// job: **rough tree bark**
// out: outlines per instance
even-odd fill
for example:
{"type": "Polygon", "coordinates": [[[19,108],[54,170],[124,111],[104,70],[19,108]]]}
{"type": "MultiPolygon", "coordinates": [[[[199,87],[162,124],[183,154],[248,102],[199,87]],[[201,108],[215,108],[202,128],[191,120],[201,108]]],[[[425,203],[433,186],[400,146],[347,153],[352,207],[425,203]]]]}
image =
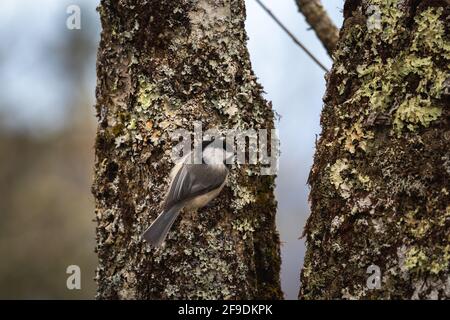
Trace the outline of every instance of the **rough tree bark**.
{"type": "Polygon", "coordinates": [[[331,57],[336,46],[338,39],[339,34],[339,30],[328,15],[320,0],[296,0],[297,5],[299,10],[304,16],[306,20],[311,27],[314,31],[321,42],[326,49],[330,57],[331,57]]]}
{"type": "Polygon", "coordinates": [[[233,299],[282,299],[279,277],[280,262],[279,239],[275,226],[274,176],[261,176],[258,170],[245,165],[232,170],[228,185],[210,208],[202,209],[196,214],[184,215],[176,221],[163,247],[155,251],[142,241],[140,235],[158,214],[171,167],[170,152],[175,142],[169,138],[169,131],[182,128],[192,131],[192,122],[196,120],[203,122],[203,129],[214,128],[222,129],[273,128],[273,112],[270,105],[261,96],[262,90],[251,69],[246,43],[244,0],[160,0],[156,1],[126,0],[119,1],[103,0],[99,8],[103,28],[98,56],[97,111],[99,122],[95,147],[96,151],[95,178],[93,188],[96,204],[98,268],[96,279],[98,286],[97,298],[104,299],[218,298],[233,299]]]}
{"type": "Polygon", "coordinates": [[[321,122],[322,130],[309,180],[311,187],[311,214],[305,228],[307,251],[301,277],[300,298],[367,298],[371,299],[450,298],[450,130],[449,123],[450,9],[448,1],[386,0],[359,1],[347,0],[344,9],[344,25],[341,31],[333,67],[328,77],[321,122]],[[381,273],[381,286],[377,289],[376,274],[377,265],[381,273]]]}

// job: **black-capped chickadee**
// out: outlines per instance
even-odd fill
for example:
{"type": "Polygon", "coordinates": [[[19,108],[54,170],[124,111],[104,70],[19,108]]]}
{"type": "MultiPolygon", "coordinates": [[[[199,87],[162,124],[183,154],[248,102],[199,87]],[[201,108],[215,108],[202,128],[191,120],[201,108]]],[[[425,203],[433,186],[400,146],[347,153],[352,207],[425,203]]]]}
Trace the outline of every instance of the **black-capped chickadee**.
{"type": "Polygon", "coordinates": [[[202,164],[192,164],[192,157],[193,151],[190,152],[179,161],[172,170],[170,176],[171,180],[163,205],[163,211],[143,234],[143,238],[154,247],[160,246],[166,238],[168,232],[178,216],[179,212],[183,209],[190,210],[195,210],[203,207],[218,195],[224,186],[228,175],[228,165],[231,161],[233,154],[224,142],[226,140],[222,138],[209,141],[203,141],[202,146],[202,164]]]}

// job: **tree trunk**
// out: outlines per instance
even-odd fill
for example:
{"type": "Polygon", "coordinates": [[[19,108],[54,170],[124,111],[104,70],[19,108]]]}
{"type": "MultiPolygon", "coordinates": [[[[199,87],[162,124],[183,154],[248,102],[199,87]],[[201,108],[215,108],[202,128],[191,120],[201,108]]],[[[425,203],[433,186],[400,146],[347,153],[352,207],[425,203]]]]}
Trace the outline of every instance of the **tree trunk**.
{"type": "Polygon", "coordinates": [[[330,57],[332,56],[337,42],[339,33],[339,29],[336,27],[324,8],[320,0],[296,0],[297,5],[299,10],[304,16],[307,22],[315,32],[317,36],[327,51],[330,57]]]}
{"type": "Polygon", "coordinates": [[[277,299],[282,297],[279,278],[280,263],[279,238],[275,228],[274,176],[261,174],[245,164],[231,171],[228,184],[208,209],[204,208],[193,214],[182,214],[174,224],[163,247],[153,250],[140,236],[160,212],[160,205],[169,182],[168,174],[172,166],[170,153],[176,142],[170,139],[169,133],[177,129],[193,130],[193,121],[201,121],[205,130],[211,128],[225,129],[273,128],[273,112],[270,105],[260,96],[262,91],[251,69],[246,43],[244,0],[171,0],[149,1],[127,0],[119,1],[103,0],[99,8],[103,29],[98,55],[97,112],[99,123],[95,148],[96,152],[95,179],[93,188],[96,204],[98,266],[96,280],[98,284],[98,299],[219,299],[277,299]]]}
{"type": "Polygon", "coordinates": [[[305,228],[307,247],[299,297],[305,299],[320,298],[379,299],[450,298],[450,150],[449,103],[450,28],[448,22],[450,9],[448,1],[385,0],[359,1],[353,0],[345,2],[344,13],[345,19],[337,49],[333,68],[329,75],[321,120],[322,130],[309,180],[311,187],[310,199],[312,211],[305,228]],[[380,274],[381,282],[375,279],[380,274]]]}

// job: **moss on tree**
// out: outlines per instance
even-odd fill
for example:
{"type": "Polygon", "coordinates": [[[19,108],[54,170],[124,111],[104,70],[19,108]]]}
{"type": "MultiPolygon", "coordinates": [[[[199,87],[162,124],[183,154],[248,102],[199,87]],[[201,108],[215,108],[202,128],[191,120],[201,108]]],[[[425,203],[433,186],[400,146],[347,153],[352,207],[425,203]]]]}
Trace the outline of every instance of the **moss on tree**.
{"type": "Polygon", "coordinates": [[[169,136],[170,131],[180,128],[191,130],[193,121],[202,121],[203,129],[216,128],[220,130],[258,128],[273,128],[273,112],[270,105],[261,97],[262,89],[258,84],[250,66],[244,27],[245,11],[243,0],[177,0],[145,1],[127,0],[121,1],[103,0],[99,8],[103,28],[98,57],[97,112],[99,125],[97,133],[95,179],[93,190],[96,199],[97,247],[99,266],[97,270],[98,299],[159,299],[163,298],[207,299],[221,298],[230,299],[276,299],[282,297],[279,278],[280,260],[278,235],[275,229],[274,177],[251,174],[246,165],[233,170],[228,185],[210,208],[203,209],[192,215],[183,215],[176,222],[168,236],[165,246],[155,250],[142,241],[140,235],[160,212],[160,204],[168,184],[168,173],[173,164],[170,159],[170,152],[175,143],[169,136]]]}
{"type": "Polygon", "coordinates": [[[309,180],[311,187],[311,214],[305,228],[307,251],[301,277],[302,282],[299,297],[303,299],[322,298],[375,299],[450,298],[450,198],[449,194],[450,168],[449,86],[450,48],[449,1],[368,0],[364,1],[346,1],[344,11],[345,19],[332,70],[328,76],[327,92],[324,98],[325,105],[321,117],[322,130],[309,180]],[[369,289],[366,285],[368,267],[374,263],[381,269],[381,289],[369,289]],[[379,25],[373,25],[375,12],[379,13],[379,25]]]}

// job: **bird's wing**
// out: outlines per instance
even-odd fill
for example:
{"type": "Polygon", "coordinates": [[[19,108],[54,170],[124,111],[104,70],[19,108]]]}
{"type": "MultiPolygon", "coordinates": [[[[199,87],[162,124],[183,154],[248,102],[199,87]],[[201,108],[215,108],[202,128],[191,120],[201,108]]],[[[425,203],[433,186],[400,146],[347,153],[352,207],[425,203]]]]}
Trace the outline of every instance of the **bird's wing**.
{"type": "Polygon", "coordinates": [[[169,208],[176,204],[189,200],[195,197],[209,192],[221,186],[225,180],[228,172],[226,166],[218,166],[203,164],[183,164],[181,168],[176,175],[171,185],[166,198],[165,204],[165,208],[169,208]]]}

